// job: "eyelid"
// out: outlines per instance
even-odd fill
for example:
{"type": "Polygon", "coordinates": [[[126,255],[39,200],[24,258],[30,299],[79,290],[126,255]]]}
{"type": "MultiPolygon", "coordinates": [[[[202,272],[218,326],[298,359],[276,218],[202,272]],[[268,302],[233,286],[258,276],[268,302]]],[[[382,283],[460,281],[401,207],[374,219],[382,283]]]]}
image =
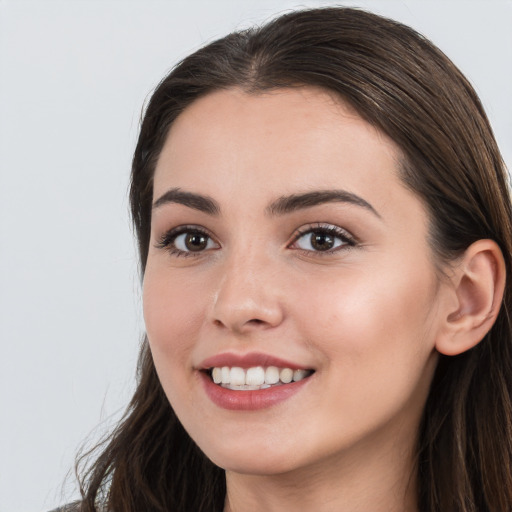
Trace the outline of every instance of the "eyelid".
{"type": "Polygon", "coordinates": [[[173,244],[177,237],[183,234],[192,232],[206,236],[216,244],[216,248],[220,248],[220,245],[206,228],[198,225],[180,225],[166,231],[156,240],[155,247],[158,249],[163,249],[168,251],[172,256],[191,257],[198,257],[202,255],[206,252],[213,249],[207,249],[200,251],[184,251],[173,245],[173,244]]]}
{"type": "Polygon", "coordinates": [[[287,247],[290,248],[294,248],[293,245],[305,235],[316,232],[321,232],[329,234],[345,242],[335,248],[322,251],[317,251],[298,248],[294,249],[310,254],[321,255],[327,255],[332,254],[340,250],[351,248],[357,246],[359,242],[358,239],[345,229],[333,224],[327,223],[313,223],[301,227],[297,229],[287,247]]]}
{"type": "MultiPolygon", "coordinates": [[[[303,226],[297,229],[293,235],[291,240],[287,245],[287,247],[310,254],[321,255],[329,255],[345,248],[345,250],[358,245],[358,240],[350,233],[345,229],[333,224],[317,222],[303,226]],[[301,238],[308,234],[317,232],[326,233],[344,242],[330,249],[322,250],[305,249],[298,247],[293,247],[297,242],[301,238]]],[[[216,240],[214,236],[204,227],[197,225],[180,225],[166,231],[156,240],[155,247],[158,249],[164,249],[174,256],[191,257],[189,256],[199,257],[214,248],[207,248],[197,251],[185,251],[180,249],[174,245],[175,240],[181,235],[187,233],[195,233],[206,236],[216,245],[215,249],[220,248],[220,244],[216,240]]]]}

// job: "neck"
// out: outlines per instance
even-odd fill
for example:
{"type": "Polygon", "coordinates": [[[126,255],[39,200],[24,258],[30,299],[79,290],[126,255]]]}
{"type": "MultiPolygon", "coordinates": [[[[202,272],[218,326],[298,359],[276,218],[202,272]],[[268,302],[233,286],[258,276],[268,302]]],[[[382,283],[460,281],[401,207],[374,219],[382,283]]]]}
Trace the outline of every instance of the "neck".
{"type": "Polygon", "coordinates": [[[224,512],[281,512],[285,510],[315,510],[315,512],[369,512],[387,512],[399,510],[403,512],[417,512],[417,480],[414,469],[414,449],[397,449],[396,442],[380,450],[371,452],[362,447],[331,461],[324,461],[320,464],[277,475],[249,475],[226,471],[227,495],[224,512]]]}

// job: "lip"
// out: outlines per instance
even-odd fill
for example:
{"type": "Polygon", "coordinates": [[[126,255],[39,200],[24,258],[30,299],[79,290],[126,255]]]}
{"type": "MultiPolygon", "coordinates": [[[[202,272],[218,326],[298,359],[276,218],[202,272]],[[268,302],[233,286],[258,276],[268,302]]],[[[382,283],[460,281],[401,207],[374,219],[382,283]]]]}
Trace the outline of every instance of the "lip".
{"type": "Polygon", "coordinates": [[[205,371],[198,371],[199,377],[202,381],[203,387],[207,395],[212,402],[223,409],[243,411],[254,411],[269,408],[285,401],[300,391],[305,386],[309,383],[314,374],[302,380],[260,390],[243,390],[237,391],[228,389],[214,383],[205,371]]]}
{"type": "Polygon", "coordinates": [[[254,352],[255,353],[239,354],[226,352],[207,358],[198,365],[198,370],[207,370],[214,367],[221,367],[225,366],[232,367],[240,367],[245,369],[257,366],[264,366],[262,367],[275,366],[281,368],[289,368],[294,370],[299,369],[312,369],[296,363],[272,356],[267,354],[254,352]]]}
{"type": "Polygon", "coordinates": [[[314,374],[302,380],[258,390],[231,390],[214,383],[209,375],[208,370],[214,367],[240,367],[245,369],[258,366],[266,367],[271,366],[296,370],[302,369],[309,370],[313,368],[267,354],[255,352],[241,354],[226,352],[204,359],[196,368],[197,372],[207,395],[212,402],[223,409],[243,411],[253,411],[272,407],[290,398],[308,384],[314,374]]]}

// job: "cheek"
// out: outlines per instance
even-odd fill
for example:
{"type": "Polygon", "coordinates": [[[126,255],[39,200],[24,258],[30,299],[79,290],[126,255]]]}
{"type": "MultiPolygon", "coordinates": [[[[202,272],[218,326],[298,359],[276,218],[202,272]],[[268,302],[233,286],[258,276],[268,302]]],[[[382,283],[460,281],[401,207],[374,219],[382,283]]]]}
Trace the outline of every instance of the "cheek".
{"type": "Polygon", "coordinates": [[[144,318],[149,342],[157,367],[161,357],[166,357],[165,364],[182,363],[183,359],[190,351],[192,347],[191,341],[199,330],[204,321],[204,307],[195,287],[181,279],[167,276],[165,272],[161,272],[148,266],[143,283],[143,304],[144,318]]]}
{"type": "Polygon", "coordinates": [[[340,368],[345,376],[358,380],[382,378],[393,379],[397,369],[408,369],[399,373],[407,379],[415,379],[421,372],[434,348],[435,324],[431,311],[436,299],[436,282],[432,271],[426,266],[420,268],[416,265],[397,265],[396,260],[393,266],[363,272],[351,269],[329,282],[318,279],[308,284],[310,292],[298,305],[300,309],[295,316],[301,321],[301,332],[307,332],[307,340],[328,358],[330,364],[340,368]]]}
{"type": "Polygon", "coordinates": [[[332,423],[343,427],[345,434],[357,436],[364,429],[369,432],[394,418],[402,418],[408,426],[416,422],[421,414],[436,363],[428,310],[432,306],[433,290],[430,282],[418,275],[413,282],[410,276],[395,276],[392,286],[388,286],[389,276],[357,276],[354,272],[351,277],[342,281],[348,286],[322,293],[313,292],[308,303],[302,303],[303,310],[296,316],[303,319],[300,330],[307,333],[308,341],[321,355],[324,361],[325,392],[319,400],[324,410],[332,410],[332,423]]]}

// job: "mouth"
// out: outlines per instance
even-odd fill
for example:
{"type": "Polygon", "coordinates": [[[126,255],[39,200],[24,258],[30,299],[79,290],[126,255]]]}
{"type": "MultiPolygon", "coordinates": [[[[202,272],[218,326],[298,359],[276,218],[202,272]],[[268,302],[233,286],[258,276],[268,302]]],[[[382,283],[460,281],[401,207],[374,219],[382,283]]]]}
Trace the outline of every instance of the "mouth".
{"type": "Polygon", "coordinates": [[[295,382],[299,382],[308,378],[315,372],[311,369],[295,369],[287,367],[267,366],[256,366],[247,368],[243,368],[238,366],[216,366],[204,370],[212,382],[220,387],[235,391],[255,391],[278,387],[295,382]]]}
{"type": "Polygon", "coordinates": [[[254,411],[268,408],[286,402],[304,389],[308,388],[316,369],[264,353],[253,353],[239,354],[231,352],[223,352],[208,358],[200,363],[196,369],[200,377],[206,394],[214,404],[221,408],[236,411],[254,411]]]}

